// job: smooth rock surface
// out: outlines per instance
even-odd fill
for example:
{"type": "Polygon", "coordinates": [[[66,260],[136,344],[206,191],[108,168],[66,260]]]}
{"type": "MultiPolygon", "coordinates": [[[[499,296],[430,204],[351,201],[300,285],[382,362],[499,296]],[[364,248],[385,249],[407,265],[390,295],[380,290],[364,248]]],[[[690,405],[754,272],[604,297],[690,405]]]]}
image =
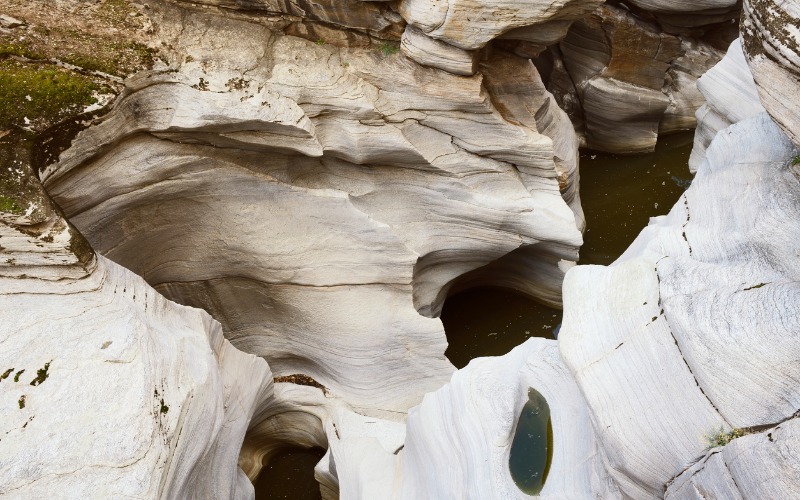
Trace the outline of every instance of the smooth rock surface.
{"type": "MultiPolygon", "coordinates": [[[[251,23],[223,15],[162,5],[159,35],[173,49],[176,69],[139,75],[101,123],[83,132],[42,176],[49,192],[97,250],[144,277],[161,292],[178,302],[204,308],[221,321],[227,336],[237,348],[266,358],[276,376],[305,373],[364,413],[398,419],[426,393],[441,386],[454,370],[444,357],[445,335],[436,317],[447,294],[461,276],[492,264],[493,279],[512,281],[520,262],[504,264],[501,257],[518,250],[528,256],[525,291],[553,304],[560,304],[560,282],[566,269],[576,260],[582,222],[574,184],[577,176],[575,138],[565,115],[552,104],[539,83],[536,109],[523,108],[503,87],[506,77],[464,77],[421,66],[401,55],[360,48],[344,48],[283,35],[281,25],[251,23]]],[[[518,66],[526,81],[537,82],[534,66],[520,60],[518,66]]]]}
{"type": "Polygon", "coordinates": [[[800,483],[797,479],[798,466],[800,459],[798,448],[800,441],[800,418],[792,419],[763,431],[735,439],[722,448],[716,448],[708,453],[702,460],[679,476],[670,485],[665,495],[665,499],[692,499],[713,498],[740,499],[745,498],[794,498],[800,495],[800,483]]]}
{"type": "MultiPolygon", "coordinates": [[[[480,48],[493,39],[512,30],[527,27],[532,31],[538,26],[544,25],[546,31],[551,30],[554,22],[579,19],[602,3],[598,0],[537,0],[531,1],[509,0],[493,0],[489,2],[474,0],[402,0],[399,5],[399,12],[407,22],[422,30],[427,35],[466,50],[471,50],[480,48]]],[[[521,39],[528,38],[524,34],[521,39]]]]}
{"type": "Polygon", "coordinates": [[[707,148],[718,132],[734,124],[765,111],[759,99],[757,89],[742,50],[741,42],[738,38],[730,46],[724,58],[698,80],[697,87],[706,99],[706,103],[698,109],[696,116],[698,124],[693,147],[689,162],[690,170],[695,171],[705,161],[707,148]]]}
{"type": "Polygon", "coordinates": [[[272,377],[264,360],[236,350],[223,338],[221,326],[203,311],[169,302],[133,273],[102,257],[85,253],[66,257],[78,246],[63,221],[54,221],[52,227],[64,227],[63,233],[25,234],[5,218],[0,225],[4,253],[15,256],[0,263],[0,339],[1,348],[0,413],[4,414],[0,428],[0,496],[11,498],[105,497],[174,498],[252,498],[253,488],[235,462],[244,434],[257,403],[268,396],[272,377]],[[17,262],[27,273],[18,275],[17,262]]]}
{"type": "Polygon", "coordinates": [[[476,70],[476,54],[458,48],[427,36],[423,32],[411,25],[407,25],[401,40],[401,50],[405,55],[422,65],[441,69],[457,75],[472,76],[476,70]]]}
{"type": "Polygon", "coordinates": [[[702,453],[709,435],[722,428],[772,425],[792,416],[800,404],[797,384],[800,379],[800,323],[800,271],[797,242],[800,238],[800,185],[797,167],[790,164],[798,151],[764,112],[718,133],[689,190],[667,216],[654,219],[627,251],[612,266],[578,266],[568,273],[564,284],[565,314],[559,338],[561,353],[586,398],[612,474],[625,494],[641,499],[663,496],[666,482],[686,468],[702,453]],[[729,210],[733,199],[746,210],[729,210]]]}
{"type": "Polygon", "coordinates": [[[514,484],[509,471],[509,453],[518,419],[531,387],[540,392],[549,402],[554,437],[552,462],[540,498],[622,498],[604,469],[602,451],[597,448],[585,403],[569,372],[561,361],[556,342],[542,339],[531,339],[504,356],[495,358],[478,358],[454,375],[450,383],[426,397],[421,405],[411,411],[408,418],[406,443],[402,453],[402,480],[399,498],[456,498],[473,499],[502,498],[530,498],[514,484]]]}

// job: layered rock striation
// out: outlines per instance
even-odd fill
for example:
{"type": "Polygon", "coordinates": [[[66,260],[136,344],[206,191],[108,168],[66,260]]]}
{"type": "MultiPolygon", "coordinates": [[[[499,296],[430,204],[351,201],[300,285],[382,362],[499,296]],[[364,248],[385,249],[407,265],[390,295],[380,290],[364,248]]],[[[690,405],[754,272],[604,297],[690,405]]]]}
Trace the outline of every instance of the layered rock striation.
{"type": "Polygon", "coordinates": [[[86,497],[197,498],[252,498],[253,489],[236,463],[240,445],[258,402],[272,393],[271,375],[264,360],[237,350],[224,338],[219,324],[203,311],[169,302],[134,273],[92,252],[80,235],[53,211],[46,220],[32,224],[4,213],[0,222],[3,259],[0,263],[0,366],[0,442],[0,496],[7,498],[86,497]]]}
{"type": "Polygon", "coordinates": [[[577,193],[577,142],[566,115],[549,99],[532,63],[499,53],[481,66],[481,73],[469,78],[418,65],[401,54],[378,51],[363,34],[362,43],[340,46],[284,34],[285,21],[243,20],[231,15],[153,3],[160,16],[158,37],[174,49],[172,67],[133,78],[109,115],[77,137],[71,148],[41,175],[48,191],[98,251],[137,273],[172,300],[205,309],[222,322],[226,335],[238,348],[266,358],[277,376],[305,373],[367,413],[396,416],[446,381],[453,368],[444,358],[445,340],[440,321],[433,319],[458,278],[492,263],[493,281],[513,283],[550,304],[560,304],[560,281],[581,243],[582,214],[577,193]],[[526,280],[516,279],[517,261],[505,264],[501,258],[515,250],[527,256],[526,280]]]}
{"type": "Polygon", "coordinates": [[[721,59],[723,53],[708,42],[698,38],[665,33],[657,23],[633,13],[622,5],[606,4],[585,18],[573,24],[564,40],[541,59],[540,66],[548,68],[547,77],[548,87],[559,99],[561,106],[568,110],[586,146],[593,149],[615,153],[641,153],[653,150],[659,135],[694,128],[696,124],[694,114],[704,101],[696,85],[696,80],[721,59]]]}
{"type": "MultiPolygon", "coordinates": [[[[564,290],[565,316],[559,340],[562,355],[586,398],[600,442],[607,455],[609,471],[626,495],[636,498],[657,498],[667,494],[676,498],[693,498],[706,492],[730,498],[746,498],[768,489],[781,496],[796,491],[796,480],[787,476],[765,477],[764,467],[743,465],[762,460],[784,470],[797,466],[797,460],[781,451],[792,439],[791,429],[800,400],[797,325],[800,286],[796,244],[800,235],[800,173],[793,161],[799,151],[764,111],[719,131],[707,151],[691,187],[667,216],[654,219],[622,257],[609,267],[581,266],[567,273],[564,290]],[[752,433],[704,456],[713,435],[734,436],[752,433]],[[747,209],[731,210],[731,202],[747,209]]],[[[735,117],[739,99],[718,99],[715,104],[720,116],[735,117]]],[[[714,70],[718,76],[736,67],[738,44],[734,44],[728,57],[714,70]]]]}
{"type": "Polygon", "coordinates": [[[750,0],[744,2],[744,13],[742,25],[742,44],[763,105],[781,128],[796,144],[800,145],[800,105],[795,97],[800,91],[800,30],[797,25],[800,21],[800,7],[794,2],[767,0],[750,0]]]}

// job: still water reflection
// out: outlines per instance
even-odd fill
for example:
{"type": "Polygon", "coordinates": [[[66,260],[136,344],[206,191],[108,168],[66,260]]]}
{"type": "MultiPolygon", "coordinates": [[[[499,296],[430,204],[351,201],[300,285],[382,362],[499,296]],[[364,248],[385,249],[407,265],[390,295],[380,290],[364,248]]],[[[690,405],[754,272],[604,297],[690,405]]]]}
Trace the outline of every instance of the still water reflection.
{"type": "Polygon", "coordinates": [[[531,337],[553,338],[561,319],[561,311],[544,306],[524,295],[509,289],[493,287],[481,287],[468,290],[447,299],[441,317],[448,340],[448,348],[445,353],[449,360],[458,368],[465,367],[472,358],[484,356],[497,356],[505,354],[515,347],[531,337]]]}
{"type": "Polygon", "coordinates": [[[519,417],[517,426],[510,450],[509,469],[515,483],[525,494],[536,495],[540,493],[543,487],[549,471],[553,454],[553,436],[549,405],[543,395],[533,388],[529,388],[529,399],[524,405],[519,417]]]}
{"type": "Polygon", "coordinates": [[[587,229],[584,235],[584,245],[581,250],[580,264],[610,264],[619,257],[648,223],[650,217],[667,214],[689,185],[692,177],[688,168],[688,160],[691,150],[694,133],[688,132],[660,138],[654,153],[634,156],[621,156],[587,151],[581,154],[580,165],[580,187],[581,199],[587,222],[587,229]]]}
{"type": "Polygon", "coordinates": [[[324,455],[326,450],[319,448],[305,449],[294,448],[281,452],[274,456],[262,470],[255,483],[255,500],[321,500],[319,484],[314,477],[314,468],[324,455]]]}

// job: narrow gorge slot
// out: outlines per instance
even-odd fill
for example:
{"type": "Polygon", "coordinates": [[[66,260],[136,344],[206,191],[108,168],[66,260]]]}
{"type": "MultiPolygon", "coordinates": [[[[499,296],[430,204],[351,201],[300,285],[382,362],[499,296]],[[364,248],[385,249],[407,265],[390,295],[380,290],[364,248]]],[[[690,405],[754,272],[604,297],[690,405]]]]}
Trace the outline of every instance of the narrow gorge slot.
{"type": "Polygon", "coordinates": [[[530,495],[538,495],[542,490],[548,475],[553,455],[553,433],[549,406],[543,395],[533,388],[528,389],[528,400],[523,407],[519,417],[509,456],[509,470],[514,481],[521,491],[530,495]]]}

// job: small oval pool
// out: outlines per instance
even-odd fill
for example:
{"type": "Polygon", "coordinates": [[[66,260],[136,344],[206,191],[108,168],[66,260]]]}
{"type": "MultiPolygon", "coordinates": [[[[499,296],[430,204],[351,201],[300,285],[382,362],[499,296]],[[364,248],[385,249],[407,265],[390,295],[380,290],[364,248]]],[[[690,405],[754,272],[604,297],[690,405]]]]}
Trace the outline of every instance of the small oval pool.
{"type": "Polygon", "coordinates": [[[525,493],[531,495],[537,495],[543,488],[550,468],[553,452],[553,434],[549,406],[543,395],[531,387],[528,393],[529,399],[524,405],[519,417],[517,427],[511,447],[509,461],[509,467],[511,475],[516,485],[525,493]]]}

